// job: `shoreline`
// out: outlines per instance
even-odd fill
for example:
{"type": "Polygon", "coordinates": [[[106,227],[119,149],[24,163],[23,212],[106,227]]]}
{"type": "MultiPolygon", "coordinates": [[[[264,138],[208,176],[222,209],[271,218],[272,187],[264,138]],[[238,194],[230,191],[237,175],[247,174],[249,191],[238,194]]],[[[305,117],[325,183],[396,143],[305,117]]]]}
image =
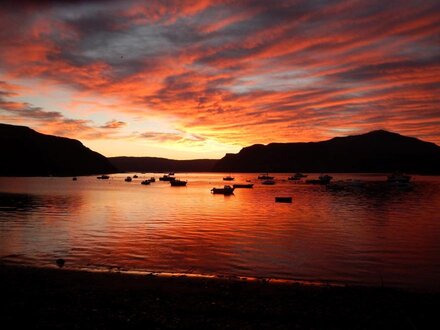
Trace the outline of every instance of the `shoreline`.
{"type": "MultiPolygon", "coordinates": [[[[50,265],[50,264],[42,266],[27,264],[10,263],[2,261],[0,262],[0,266],[20,268],[47,270],[53,270],[90,273],[107,274],[118,274],[130,276],[151,276],[167,278],[178,278],[183,277],[191,279],[219,280],[228,281],[270,283],[292,285],[314,286],[321,287],[348,287],[352,286],[369,287],[379,287],[375,285],[335,282],[324,280],[305,280],[288,278],[268,277],[260,277],[235,274],[214,274],[206,273],[184,272],[158,271],[147,270],[127,269],[123,267],[110,266],[106,267],[70,267],[63,266],[62,269],[54,265],[50,265]]],[[[410,289],[398,287],[388,287],[386,288],[404,289],[402,290],[414,291],[410,289]]],[[[420,290],[416,290],[415,291],[420,292],[420,290]]]]}
{"type": "Polygon", "coordinates": [[[31,328],[128,328],[146,326],[153,328],[244,328],[248,329],[259,328],[281,329],[290,328],[351,328],[375,329],[380,328],[418,329],[427,328],[430,322],[437,322],[437,312],[440,305],[440,294],[412,292],[403,289],[351,286],[319,286],[294,283],[281,283],[266,281],[249,281],[240,279],[215,277],[166,276],[130,274],[118,272],[96,272],[62,269],[36,268],[25,266],[1,265],[0,266],[0,288],[6,304],[1,313],[2,323],[16,326],[22,322],[31,322],[31,328]]]}

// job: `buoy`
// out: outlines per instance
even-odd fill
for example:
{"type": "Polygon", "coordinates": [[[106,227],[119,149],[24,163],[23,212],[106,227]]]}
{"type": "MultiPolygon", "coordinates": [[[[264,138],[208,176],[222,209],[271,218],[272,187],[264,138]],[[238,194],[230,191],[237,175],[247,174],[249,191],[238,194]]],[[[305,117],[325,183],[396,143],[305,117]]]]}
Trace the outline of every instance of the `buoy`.
{"type": "Polygon", "coordinates": [[[60,258],[56,260],[56,263],[60,269],[61,268],[64,266],[65,262],[65,260],[61,258],[60,258]]]}

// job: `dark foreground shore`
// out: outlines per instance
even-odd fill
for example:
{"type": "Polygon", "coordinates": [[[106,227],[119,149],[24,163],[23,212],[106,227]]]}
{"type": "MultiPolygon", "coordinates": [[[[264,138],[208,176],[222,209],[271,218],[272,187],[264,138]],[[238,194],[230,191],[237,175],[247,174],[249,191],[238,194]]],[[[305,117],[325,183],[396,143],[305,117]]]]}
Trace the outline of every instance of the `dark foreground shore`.
{"type": "Polygon", "coordinates": [[[97,273],[52,269],[43,269],[0,265],[0,282],[3,304],[0,323],[3,329],[17,328],[21,325],[33,328],[55,328],[100,329],[119,328],[172,329],[177,328],[230,329],[322,329],[326,328],[341,329],[417,329],[437,328],[439,321],[440,294],[417,293],[391,289],[359,287],[324,287],[218,279],[146,276],[111,273],[97,273]]]}

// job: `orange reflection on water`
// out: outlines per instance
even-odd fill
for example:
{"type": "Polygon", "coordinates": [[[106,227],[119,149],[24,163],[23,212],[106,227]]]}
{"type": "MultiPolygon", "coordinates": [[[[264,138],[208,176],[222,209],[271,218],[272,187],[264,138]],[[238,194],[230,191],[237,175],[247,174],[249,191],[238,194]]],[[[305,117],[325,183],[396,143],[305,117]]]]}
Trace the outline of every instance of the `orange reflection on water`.
{"type": "MultiPolygon", "coordinates": [[[[336,283],[347,283],[438,288],[437,278],[440,274],[440,225],[433,215],[438,212],[440,204],[440,179],[427,177],[419,178],[411,189],[383,188],[379,183],[368,189],[352,191],[330,191],[321,186],[294,184],[286,180],[288,175],[276,175],[277,185],[264,187],[256,178],[257,174],[234,174],[237,183],[252,180],[254,189],[237,189],[232,196],[212,195],[209,189],[224,185],[223,174],[181,174],[181,179],[189,180],[188,187],[171,187],[167,182],[157,182],[147,186],[140,185],[141,180],[154,174],[146,174],[130,183],[124,182],[125,175],[115,176],[107,182],[91,177],[81,177],[76,183],[67,178],[0,178],[0,254],[3,261],[37,265],[51,265],[56,258],[61,257],[67,260],[66,266],[74,268],[111,269],[115,267],[132,271],[235,275],[242,276],[283,278],[310,281],[328,281],[336,283]],[[274,203],[275,196],[293,196],[293,204],[274,203]]],[[[366,180],[382,180],[385,178],[360,176],[366,180]]],[[[350,175],[338,175],[343,179],[350,175]]]]}

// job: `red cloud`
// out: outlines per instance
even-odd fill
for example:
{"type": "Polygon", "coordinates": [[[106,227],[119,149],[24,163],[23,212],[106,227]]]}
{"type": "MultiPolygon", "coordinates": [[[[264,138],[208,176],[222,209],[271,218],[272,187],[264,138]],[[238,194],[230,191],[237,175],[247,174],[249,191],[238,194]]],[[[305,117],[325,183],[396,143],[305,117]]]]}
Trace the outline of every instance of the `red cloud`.
{"type": "MultiPolygon", "coordinates": [[[[58,4],[56,11],[49,10],[50,4],[40,11],[15,11],[12,19],[8,8],[0,9],[0,25],[12,33],[0,32],[0,68],[7,77],[23,78],[34,77],[55,84],[68,85],[81,92],[117,100],[121,115],[129,113],[144,118],[151,115],[173,120],[175,127],[201,134],[205,138],[242,145],[259,142],[317,140],[331,135],[338,129],[363,131],[384,128],[422,137],[440,144],[440,133],[437,128],[440,117],[439,101],[440,67],[438,63],[440,23],[440,8],[437,2],[352,2],[340,1],[316,4],[308,1],[272,3],[248,0],[243,2],[215,1],[162,1],[97,4],[86,11],[88,5],[64,7],[58,4]],[[69,16],[69,9],[76,12],[69,16]]],[[[156,134],[154,138],[157,142],[173,139],[177,141],[181,137],[156,134]]],[[[101,128],[117,128],[124,126],[124,122],[110,121],[101,128]]],[[[8,112],[17,105],[4,100],[3,106],[8,112]]]]}

